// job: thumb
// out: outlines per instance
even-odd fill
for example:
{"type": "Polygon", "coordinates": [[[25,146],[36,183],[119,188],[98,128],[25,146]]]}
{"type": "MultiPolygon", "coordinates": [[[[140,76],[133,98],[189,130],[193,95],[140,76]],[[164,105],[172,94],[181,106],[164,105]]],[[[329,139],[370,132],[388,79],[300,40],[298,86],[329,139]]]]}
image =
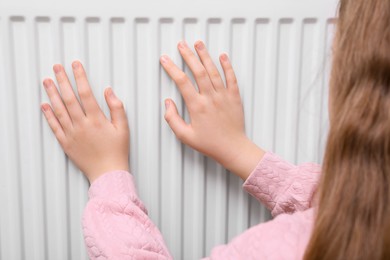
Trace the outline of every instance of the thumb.
{"type": "Polygon", "coordinates": [[[105,98],[110,111],[111,120],[114,125],[115,126],[120,128],[127,127],[128,127],[128,125],[126,113],[122,101],[118,99],[114,93],[112,88],[110,87],[105,89],[105,98]]]}
{"type": "Polygon", "coordinates": [[[168,124],[175,134],[178,139],[183,142],[186,143],[187,139],[188,139],[189,127],[186,123],[178,113],[177,108],[173,100],[169,99],[166,99],[165,102],[166,111],[164,117],[168,124]]]}

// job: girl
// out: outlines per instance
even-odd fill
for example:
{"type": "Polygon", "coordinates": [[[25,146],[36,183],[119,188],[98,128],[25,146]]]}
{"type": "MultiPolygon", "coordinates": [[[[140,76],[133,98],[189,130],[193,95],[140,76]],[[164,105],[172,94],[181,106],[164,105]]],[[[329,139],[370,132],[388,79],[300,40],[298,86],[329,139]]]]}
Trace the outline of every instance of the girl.
{"type": "MultiPolygon", "coordinates": [[[[220,60],[226,79],[225,85],[203,43],[199,41],[195,45],[199,60],[183,41],[179,43],[178,50],[193,73],[200,92],[195,89],[188,77],[165,55],[161,57],[161,64],[179,88],[190,114],[191,124],[185,123],[178,113],[174,102],[169,99],[165,101],[166,108],[165,119],[176,135],[182,142],[214,159],[244,180],[243,188],[268,207],[276,219],[251,228],[227,244],[215,247],[209,258],[217,259],[390,259],[390,44],[390,0],[341,0],[335,40],[333,66],[330,85],[330,129],[321,177],[319,167],[313,164],[291,165],[272,153],[263,151],[245,136],[242,106],[236,79],[227,55],[222,53],[220,60]]],[[[45,79],[44,84],[52,105],[42,103],[42,109],[50,126],[65,152],[74,163],[79,167],[90,181],[89,200],[84,213],[83,230],[90,259],[172,259],[160,233],[148,217],[146,209],[137,195],[132,176],[129,172],[129,129],[123,105],[110,88],[106,89],[105,96],[111,115],[111,121],[104,116],[93,95],[82,66],[79,62],[73,62],[73,70],[80,98],[80,104],[61,65],[54,65],[55,74],[61,93],[61,97],[52,79],[45,79]]]]}

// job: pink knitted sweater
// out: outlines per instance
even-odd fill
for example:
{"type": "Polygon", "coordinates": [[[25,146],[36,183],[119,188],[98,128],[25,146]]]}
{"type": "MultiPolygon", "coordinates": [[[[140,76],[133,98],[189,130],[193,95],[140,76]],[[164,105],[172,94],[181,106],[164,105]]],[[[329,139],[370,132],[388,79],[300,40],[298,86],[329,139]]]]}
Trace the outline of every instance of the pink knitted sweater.
{"type": "MultiPolygon", "coordinates": [[[[245,182],[243,188],[262,203],[267,206],[275,218],[270,221],[254,226],[232,240],[229,244],[216,246],[208,259],[302,259],[305,249],[310,237],[314,218],[314,210],[311,206],[312,198],[320,176],[320,167],[314,164],[292,165],[274,154],[267,152],[245,182]]],[[[83,232],[90,259],[172,259],[159,230],[148,217],[146,208],[137,196],[133,178],[130,173],[123,171],[113,171],[105,174],[97,179],[91,186],[89,190],[89,201],[85,209],[83,217],[83,232]]]]}

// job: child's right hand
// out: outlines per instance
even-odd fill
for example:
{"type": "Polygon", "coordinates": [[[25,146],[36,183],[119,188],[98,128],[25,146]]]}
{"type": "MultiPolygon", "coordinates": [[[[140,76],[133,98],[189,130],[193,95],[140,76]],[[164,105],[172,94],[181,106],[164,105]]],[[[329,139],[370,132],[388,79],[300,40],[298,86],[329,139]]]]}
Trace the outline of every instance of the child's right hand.
{"type": "Polygon", "coordinates": [[[225,74],[226,82],[226,87],[203,42],[199,41],[195,44],[195,48],[200,58],[200,61],[183,41],[179,43],[178,48],[184,60],[191,70],[198,86],[199,92],[195,88],[186,74],[177,67],[168,56],[163,55],[160,60],[164,68],[177,85],[185,101],[191,120],[190,124],[186,124],[179,115],[174,102],[170,98],[166,100],[166,111],[165,118],[179,140],[220,163],[226,168],[245,180],[265,153],[249,140],[245,134],[243,109],[236,78],[230,62],[226,54],[220,55],[220,61],[225,74]]]}

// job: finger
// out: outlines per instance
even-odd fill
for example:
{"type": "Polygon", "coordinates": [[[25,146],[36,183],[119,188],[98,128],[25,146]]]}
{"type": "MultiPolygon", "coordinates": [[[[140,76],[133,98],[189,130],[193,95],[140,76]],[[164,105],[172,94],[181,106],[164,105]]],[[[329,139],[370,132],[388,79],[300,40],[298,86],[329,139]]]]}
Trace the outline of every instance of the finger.
{"type": "Polygon", "coordinates": [[[54,83],[51,79],[48,78],[43,81],[44,86],[47,94],[50,100],[52,106],[54,110],[55,115],[62,127],[65,131],[69,130],[72,126],[72,121],[65,106],[57,89],[54,83]]]}
{"type": "Polygon", "coordinates": [[[112,89],[113,88],[107,88],[105,91],[105,98],[108,106],[110,110],[111,120],[114,125],[118,128],[127,128],[128,126],[128,122],[125,110],[122,101],[117,98],[112,89]]]}
{"type": "Polygon", "coordinates": [[[165,103],[166,110],[164,118],[167,122],[174,133],[179,140],[185,143],[187,143],[190,137],[190,132],[191,130],[189,125],[187,125],[180,115],[178,113],[177,108],[175,104],[172,100],[166,98],[165,103]]]}
{"type": "Polygon", "coordinates": [[[49,104],[45,103],[41,105],[41,110],[42,110],[47,121],[52,131],[61,145],[62,145],[66,138],[64,131],[60,123],[57,119],[52,109],[49,104]]]}
{"type": "Polygon", "coordinates": [[[73,72],[75,79],[80,99],[80,100],[85,111],[86,116],[99,117],[104,115],[97,102],[94,96],[89,83],[84,69],[82,65],[79,61],[74,61],[72,64],[73,72]]]}
{"type": "Polygon", "coordinates": [[[193,102],[199,94],[194,87],[191,81],[185,73],[176,66],[173,62],[167,55],[163,55],[160,60],[163,67],[166,71],[168,74],[176,84],[187,105],[191,104],[192,100],[193,102]]]}
{"type": "Polygon", "coordinates": [[[59,85],[61,93],[61,95],[66,107],[73,122],[76,123],[80,121],[85,115],[81,107],[79,102],[76,97],[74,93],[71,85],[64,69],[61,64],[57,64],[53,66],[53,69],[55,73],[56,79],[59,85]]]}
{"type": "Polygon", "coordinates": [[[220,55],[220,62],[223,69],[226,80],[226,85],[228,89],[234,90],[238,90],[237,79],[234,71],[230,61],[226,53],[220,55]]]}
{"type": "Polygon", "coordinates": [[[205,68],[199,59],[195,55],[192,51],[188,46],[185,41],[181,41],[178,45],[178,47],[179,51],[185,62],[193,73],[195,80],[198,86],[200,94],[201,93],[211,93],[214,89],[209,77],[209,76],[205,68]]]}
{"type": "Polygon", "coordinates": [[[195,48],[199,57],[200,57],[201,61],[207,72],[215,90],[220,90],[225,88],[224,85],[223,81],[219,72],[217,68],[211,58],[206,48],[206,47],[202,41],[197,41],[195,44],[195,48]]]}

